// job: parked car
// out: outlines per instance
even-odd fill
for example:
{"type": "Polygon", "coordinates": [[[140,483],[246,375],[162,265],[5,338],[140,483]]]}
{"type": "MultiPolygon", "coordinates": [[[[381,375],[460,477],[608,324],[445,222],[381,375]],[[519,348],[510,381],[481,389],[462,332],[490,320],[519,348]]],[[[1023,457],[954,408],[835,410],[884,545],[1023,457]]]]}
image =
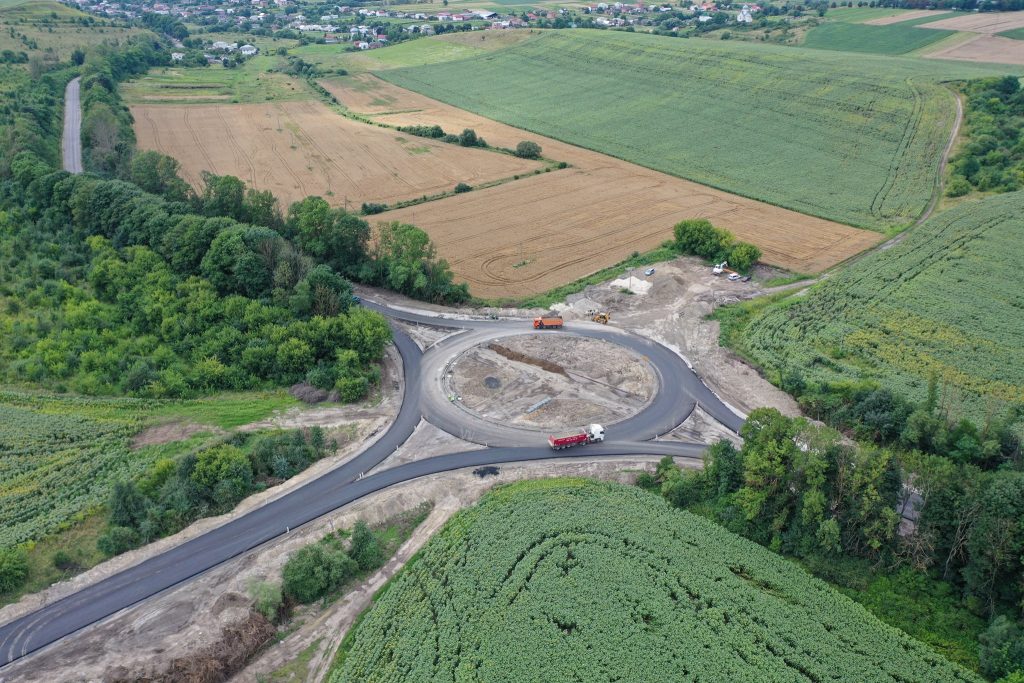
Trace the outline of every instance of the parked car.
{"type": "Polygon", "coordinates": [[[739,274],[735,273],[731,273],[728,277],[729,282],[730,281],[736,281],[740,280],[741,276],[739,274]]]}
{"type": "Polygon", "coordinates": [[[645,276],[650,276],[654,274],[656,269],[652,267],[645,270],[644,273],[645,276]]]}
{"type": "Polygon", "coordinates": [[[743,283],[744,282],[748,282],[751,280],[751,276],[749,275],[746,276],[742,278],[743,283]]]}

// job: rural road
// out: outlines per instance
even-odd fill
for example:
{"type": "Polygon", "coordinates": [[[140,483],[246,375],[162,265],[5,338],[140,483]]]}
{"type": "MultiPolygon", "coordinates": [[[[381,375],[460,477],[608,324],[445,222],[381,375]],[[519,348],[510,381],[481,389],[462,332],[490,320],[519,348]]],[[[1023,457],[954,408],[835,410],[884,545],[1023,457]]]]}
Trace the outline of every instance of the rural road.
{"type": "Polygon", "coordinates": [[[402,482],[432,474],[469,467],[565,457],[587,458],[632,455],[667,455],[700,459],[706,447],[701,444],[645,440],[675,428],[697,404],[735,431],[743,422],[701,382],[698,376],[672,351],[644,337],[586,324],[574,325],[571,333],[610,340],[647,358],[660,378],[659,392],[642,412],[609,428],[609,441],[555,453],[547,446],[545,434],[524,431],[517,440],[525,445],[495,447],[431,457],[365,476],[409,438],[421,418],[445,422],[462,417],[472,430],[480,427],[467,413],[441,413],[427,396],[441,390],[432,375],[442,358],[479,339],[531,332],[529,320],[485,321],[441,318],[364,303],[397,320],[465,330],[451,338],[455,342],[433,345],[424,353],[402,329],[394,327],[394,341],[402,360],[406,381],[400,411],[384,436],[350,461],[288,494],[204,534],[0,627],[0,667],[45,647],[78,630],[170,588],[359,498],[402,482]]]}
{"type": "Polygon", "coordinates": [[[79,173],[83,172],[82,159],[81,136],[80,77],[76,77],[67,83],[65,95],[64,128],[62,142],[62,149],[63,169],[71,173],[79,173]]]}

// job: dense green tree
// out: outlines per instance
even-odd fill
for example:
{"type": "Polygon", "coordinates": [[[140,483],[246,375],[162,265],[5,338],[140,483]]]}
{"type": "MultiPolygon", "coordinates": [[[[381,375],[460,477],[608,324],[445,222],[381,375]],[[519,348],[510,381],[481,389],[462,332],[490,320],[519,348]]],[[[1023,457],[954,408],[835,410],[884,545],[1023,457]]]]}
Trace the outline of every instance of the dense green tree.
{"type": "Polygon", "coordinates": [[[247,455],[237,447],[226,444],[202,451],[198,455],[190,478],[205,495],[221,508],[232,505],[251,491],[253,480],[252,466],[247,455]]]}
{"type": "Polygon", "coordinates": [[[979,662],[982,673],[991,680],[1024,671],[1024,628],[1004,615],[1000,615],[993,620],[988,628],[979,638],[979,662]]]}
{"type": "Polygon", "coordinates": [[[285,594],[300,603],[309,603],[327,594],[356,573],[358,566],[343,550],[323,543],[318,543],[298,549],[287,561],[282,572],[283,580],[282,589],[285,594]]]}
{"type": "Polygon", "coordinates": [[[516,156],[528,159],[536,159],[540,157],[541,153],[541,147],[536,142],[528,141],[522,141],[517,144],[515,151],[516,156]]]}
{"type": "Polygon", "coordinates": [[[178,175],[180,164],[176,159],[152,150],[135,152],[131,160],[128,180],[147,192],[162,196],[172,201],[187,201],[191,194],[191,189],[178,175]]]}
{"type": "Polygon", "coordinates": [[[245,219],[245,184],[235,176],[220,176],[207,172],[203,172],[202,177],[204,188],[198,203],[204,215],[211,216],[229,217],[241,221],[245,219]]]}
{"type": "Polygon", "coordinates": [[[115,526],[138,528],[146,515],[147,501],[133,482],[120,482],[114,485],[110,500],[110,523],[115,526]]]}
{"type": "Polygon", "coordinates": [[[379,567],[383,560],[383,552],[378,539],[369,528],[365,521],[360,519],[355,524],[353,529],[349,554],[357,564],[360,570],[365,571],[379,567]]]}

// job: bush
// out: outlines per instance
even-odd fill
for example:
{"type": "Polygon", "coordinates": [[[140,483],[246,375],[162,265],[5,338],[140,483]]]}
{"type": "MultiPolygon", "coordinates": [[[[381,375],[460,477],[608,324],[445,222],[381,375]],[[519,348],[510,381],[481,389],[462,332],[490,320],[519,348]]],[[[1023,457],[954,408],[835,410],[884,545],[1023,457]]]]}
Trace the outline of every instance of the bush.
{"type": "Polygon", "coordinates": [[[283,599],[281,586],[268,582],[258,582],[251,583],[249,589],[254,601],[254,608],[266,618],[269,622],[276,622],[283,599]]]}
{"type": "Polygon", "coordinates": [[[97,547],[100,551],[109,556],[114,556],[125,552],[138,546],[140,542],[140,538],[138,532],[134,529],[128,527],[114,526],[110,526],[105,533],[100,536],[97,541],[97,547]]]}
{"type": "Polygon", "coordinates": [[[9,548],[0,551],[0,593],[7,593],[15,591],[22,586],[28,575],[28,560],[26,551],[21,548],[9,548]]]}
{"type": "Polygon", "coordinates": [[[965,177],[958,175],[954,175],[950,179],[946,187],[945,193],[947,197],[959,197],[967,194],[973,189],[970,183],[965,177]]]}
{"type": "Polygon", "coordinates": [[[1005,616],[1000,615],[994,619],[989,627],[979,638],[979,657],[980,669],[986,677],[993,679],[1019,671],[1024,670],[1024,632],[1021,627],[1005,616]]]}
{"type": "Polygon", "coordinates": [[[761,252],[759,248],[751,244],[743,242],[739,242],[734,245],[730,251],[727,259],[729,263],[734,269],[744,272],[748,271],[757,261],[761,256],[761,252]]]}
{"type": "MultiPolygon", "coordinates": [[[[466,147],[486,147],[487,143],[483,139],[478,137],[474,130],[466,128],[457,138],[460,145],[466,147]]],[[[446,139],[450,136],[446,136],[442,139],[446,139]]]]}
{"type": "Polygon", "coordinates": [[[309,603],[325,595],[356,573],[359,565],[341,549],[328,547],[327,543],[321,542],[300,549],[289,558],[283,570],[283,593],[301,603],[309,603]]]}
{"type": "Polygon", "coordinates": [[[361,207],[361,213],[364,215],[372,215],[382,213],[388,209],[387,204],[379,203],[363,203],[361,207]]]}
{"type": "Polygon", "coordinates": [[[536,159],[540,157],[542,151],[540,145],[531,141],[521,141],[517,146],[515,150],[515,155],[521,158],[530,159],[536,159]]]}
{"type": "Polygon", "coordinates": [[[360,569],[364,571],[377,568],[383,563],[384,557],[379,541],[363,520],[358,520],[354,527],[349,553],[360,569]]]}
{"type": "Polygon", "coordinates": [[[461,182],[455,186],[454,191],[456,193],[465,193],[470,191],[473,189],[470,185],[461,182]]]}

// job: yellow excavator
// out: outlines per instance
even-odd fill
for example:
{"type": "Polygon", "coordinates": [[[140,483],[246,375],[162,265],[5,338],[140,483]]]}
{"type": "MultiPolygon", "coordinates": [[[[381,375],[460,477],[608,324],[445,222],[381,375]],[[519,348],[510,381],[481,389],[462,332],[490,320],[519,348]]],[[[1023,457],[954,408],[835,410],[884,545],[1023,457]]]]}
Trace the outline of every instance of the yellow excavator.
{"type": "Polygon", "coordinates": [[[597,323],[606,324],[610,321],[610,314],[606,312],[597,312],[593,314],[592,320],[597,323]]]}

